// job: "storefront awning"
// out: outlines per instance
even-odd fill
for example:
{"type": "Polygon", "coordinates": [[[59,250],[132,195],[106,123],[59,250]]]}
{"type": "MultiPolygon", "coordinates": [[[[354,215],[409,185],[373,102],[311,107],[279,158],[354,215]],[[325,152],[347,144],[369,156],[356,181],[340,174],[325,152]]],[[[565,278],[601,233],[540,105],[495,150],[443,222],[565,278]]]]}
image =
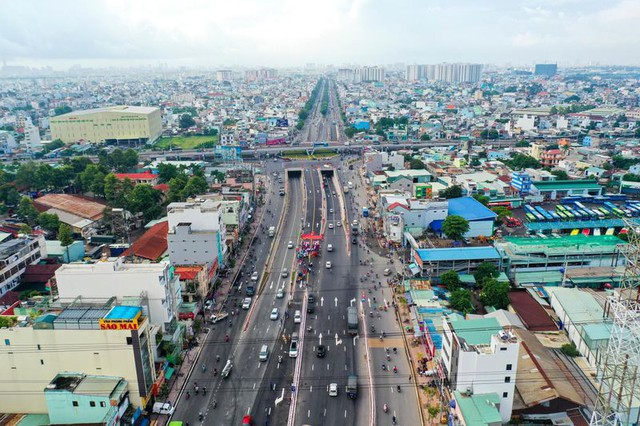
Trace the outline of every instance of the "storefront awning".
{"type": "Polygon", "coordinates": [[[165,374],[165,378],[166,380],[170,380],[175,371],[173,367],[168,367],[165,374]]]}

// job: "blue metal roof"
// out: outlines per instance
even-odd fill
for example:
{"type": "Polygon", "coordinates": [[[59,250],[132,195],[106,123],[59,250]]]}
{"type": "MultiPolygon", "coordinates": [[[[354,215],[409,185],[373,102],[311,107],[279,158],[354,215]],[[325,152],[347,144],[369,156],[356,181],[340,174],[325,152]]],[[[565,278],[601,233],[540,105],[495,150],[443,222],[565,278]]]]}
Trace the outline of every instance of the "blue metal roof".
{"type": "Polygon", "coordinates": [[[134,319],[138,314],[141,310],[141,307],[137,306],[114,306],[104,318],[107,319],[134,319]]]}
{"type": "Polygon", "coordinates": [[[495,213],[478,201],[471,197],[463,197],[459,198],[448,199],[448,215],[457,215],[462,217],[469,221],[486,220],[494,220],[497,216],[495,213]]]}
{"type": "Polygon", "coordinates": [[[453,248],[418,249],[416,251],[423,262],[434,261],[467,260],[481,260],[485,259],[490,260],[496,260],[501,258],[497,250],[493,247],[475,247],[453,248]]]}

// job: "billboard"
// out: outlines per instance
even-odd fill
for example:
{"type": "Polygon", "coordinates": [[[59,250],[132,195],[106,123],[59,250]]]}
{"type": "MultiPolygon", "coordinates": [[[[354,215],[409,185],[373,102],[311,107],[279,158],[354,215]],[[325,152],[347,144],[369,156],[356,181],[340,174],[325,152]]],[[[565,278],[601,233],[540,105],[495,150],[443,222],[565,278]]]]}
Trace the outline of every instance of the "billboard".
{"type": "Polygon", "coordinates": [[[286,144],[286,138],[279,138],[275,139],[267,140],[266,144],[267,146],[284,145],[286,144]]]}
{"type": "Polygon", "coordinates": [[[280,118],[276,120],[276,122],[275,126],[278,127],[287,127],[289,126],[288,119],[282,118],[280,118]]]}

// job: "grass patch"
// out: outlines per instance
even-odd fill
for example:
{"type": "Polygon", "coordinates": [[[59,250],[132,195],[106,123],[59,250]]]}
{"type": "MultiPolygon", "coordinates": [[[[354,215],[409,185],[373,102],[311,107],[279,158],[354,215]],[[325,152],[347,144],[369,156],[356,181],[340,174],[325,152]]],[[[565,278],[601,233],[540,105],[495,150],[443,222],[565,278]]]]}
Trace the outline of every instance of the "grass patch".
{"type": "Polygon", "coordinates": [[[183,149],[211,148],[218,143],[218,136],[181,136],[177,137],[165,137],[161,138],[154,144],[154,148],[159,149],[166,149],[179,147],[183,149]]]}

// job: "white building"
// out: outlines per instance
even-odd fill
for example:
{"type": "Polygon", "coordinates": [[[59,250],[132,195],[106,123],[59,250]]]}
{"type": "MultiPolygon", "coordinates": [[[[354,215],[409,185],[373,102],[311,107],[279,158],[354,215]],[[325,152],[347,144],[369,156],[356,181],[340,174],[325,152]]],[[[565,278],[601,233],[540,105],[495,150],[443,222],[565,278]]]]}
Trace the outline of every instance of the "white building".
{"type": "Polygon", "coordinates": [[[47,257],[46,247],[43,236],[37,237],[22,237],[4,242],[0,244],[0,296],[15,288],[20,283],[20,278],[24,272],[27,266],[37,263],[43,258],[47,257]]]}
{"type": "Polygon", "coordinates": [[[4,154],[8,154],[12,153],[15,148],[17,147],[17,143],[14,137],[12,132],[0,130],[0,153],[4,154]]]}
{"type": "Polygon", "coordinates": [[[500,398],[499,411],[504,423],[510,420],[512,411],[520,344],[518,338],[510,332],[503,329],[495,318],[487,318],[466,320],[455,314],[448,317],[443,323],[442,365],[449,380],[451,389],[472,394],[486,394],[495,392],[500,398]]]}
{"type": "Polygon", "coordinates": [[[125,257],[103,260],[92,263],[72,263],[62,265],[55,273],[57,282],[59,299],[63,303],[69,303],[79,296],[84,300],[97,300],[108,299],[115,296],[121,304],[128,299],[143,307],[145,316],[149,317],[150,323],[154,326],[161,327],[163,332],[176,332],[177,306],[182,300],[179,281],[173,274],[168,263],[145,263],[141,264],[125,263],[125,257]]]}
{"type": "Polygon", "coordinates": [[[227,252],[226,241],[226,226],[222,223],[223,211],[223,203],[204,196],[200,196],[188,202],[172,203],[167,208],[169,228],[168,237],[168,246],[171,263],[175,265],[208,265],[211,277],[218,266],[223,264],[227,252]]]}
{"type": "Polygon", "coordinates": [[[443,221],[448,216],[448,201],[430,201],[411,199],[390,195],[389,196],[381,194],[380,199],[381,216],[389,233],[396,233],[392,229],[400,224],[403,228],[402,232],[408,232],[415,236],[419,236],[435,221],[443,221]],[[399,216],[402,220],[399,221],[395,216],[399,216]]]}

